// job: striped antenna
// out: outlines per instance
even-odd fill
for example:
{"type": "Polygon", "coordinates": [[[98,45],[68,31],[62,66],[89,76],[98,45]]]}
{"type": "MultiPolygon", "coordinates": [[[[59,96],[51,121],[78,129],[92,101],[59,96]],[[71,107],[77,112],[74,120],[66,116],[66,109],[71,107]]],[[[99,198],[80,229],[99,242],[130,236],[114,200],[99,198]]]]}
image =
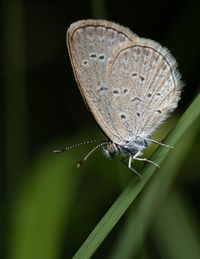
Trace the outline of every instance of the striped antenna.
{"type": "Polygon", "coordinates": [[[78,162],[76,166],[77,166],[78,169],[88,158],[89,156],[90,158],[90,154],[91,156],[94,152],[95,151],[99,148],[109,143],[109,141],[105,141],[107,142],[103,142],[98,145],[91,150],[80,162],[78,162]]]}
{"type": "Polygon", "coordinates": [[[101,142],[98,140],[89,140],[87,141],[86,141],[76,144],[66,147],[62,149],[53,150],[53,153],[62,153],[64,152],[78,147],[89,144],[101,142]]]}

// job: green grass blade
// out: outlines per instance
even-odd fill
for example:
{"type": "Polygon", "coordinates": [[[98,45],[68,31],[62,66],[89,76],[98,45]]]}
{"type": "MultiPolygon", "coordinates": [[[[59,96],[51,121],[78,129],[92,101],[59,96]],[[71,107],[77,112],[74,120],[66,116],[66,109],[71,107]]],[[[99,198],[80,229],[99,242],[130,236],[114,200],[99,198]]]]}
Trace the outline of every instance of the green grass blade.
{"type": "MultiPolygon", "coordinates": [[[[73,258],[90,258],[94,254],[96,250],[100,245],[112,229],[129,207],[136,197],[140,192],[155,172],[156,169],[151,165],[146,165],[143,171],[143,176],[142,181],[136,181],[135,178],[131,181],[112,206],[98,224],[74,256],[73,258]]],[[[166,140],[166,144],[170,145],[175,146],[177,142],[181,139],[185,132],[190,129],[190,127],[193,123],[199,119],[200,113],[200,93],[193,102],[180,119],[173,131],[169,134],[166,140]]],[[[164,160],[170,151],[170,150],[163,147],[159,147],[152,157],[152,160],[159,164],[164,160]]]]}
{"type": "MultiPolygon", "coordinates": [[[[197,124],[195,123],[185,135],[184,133],[184,141],[179,141],[174,150],[169,155],[162,165],[159,171],[149,184],[142,194],[142,196],[136,206],[133,207],[129,213],[127,220],[124,225],[122,230],[120,232],[119,238],[113,248],[111,252],[110,259],[131,258],[136,258],[143,244],[148,230],[152,225],[152,220],[160,209],[165,199],[169,192],[169,190],[174,181],[175,177],[178,173],[184,159],[188,156],[188,152],[193,145],[194,144],[194,140],[199,131],[200,125],[200,120],[197,124]]],[[[195,240],[195,236],[193,239],[195,240]]]]}

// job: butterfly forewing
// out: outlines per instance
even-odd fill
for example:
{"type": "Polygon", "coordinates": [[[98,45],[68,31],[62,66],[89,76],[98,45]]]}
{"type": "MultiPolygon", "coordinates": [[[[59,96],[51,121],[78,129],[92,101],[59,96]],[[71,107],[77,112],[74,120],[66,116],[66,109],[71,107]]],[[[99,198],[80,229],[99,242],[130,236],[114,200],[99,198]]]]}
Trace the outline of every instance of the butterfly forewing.
{"type": "Polygon", "coordinates": [[[96,120],[107,136],[114,142],[120,142],[119,132],[116,124],[113,120],[116,111],[112,110],[111,99],[109,93],[112,86],[108,84],[108,71],[110,71],[110,67],[120,49],[130,44],[138,41],[139,37],[131,32],[131,31],[121,26],[111,22],[99,20],[82,20],[84,21],[77,22],[71,25],[67,33],[67,45],[74,72],[79,88],[84,99],[96,120]]]}

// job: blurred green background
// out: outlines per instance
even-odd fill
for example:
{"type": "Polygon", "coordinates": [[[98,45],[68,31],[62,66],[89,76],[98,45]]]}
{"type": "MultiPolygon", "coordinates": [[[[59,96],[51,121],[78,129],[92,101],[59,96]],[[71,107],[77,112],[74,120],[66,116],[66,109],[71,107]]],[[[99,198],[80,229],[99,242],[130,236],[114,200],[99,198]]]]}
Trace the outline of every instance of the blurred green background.
{"type": "MultiPolygon", "coordinates": [[[[120,163],[120,159],[109,160],[102,156],[100,149],[78,170],[75,165],[94,145],[87,145],[59,155],[51,153],[54,149],[82,142],[91,139],[105,139],[83,102],[74,78],[65,43],[66,31],[70,24],[77,20],[91,18],[106,18],[128,27],[141,37],[150,38],[169,48],[177,60],[185,85],[178,109],[157,134],[157,139],[164,138],[198,94],[200,81],[199,77],[200,65],[200,0],[140,1],[129,0],[119,1],[80,1],[63,1],[3,0],[1,6],[1,87],[1,153],[1,248],[0,258],[19,259],[54,259],[71,258],[79,248],[122,191],[134,177],[125,166],[120,163]]],[[[200,140],[199,119],[191,127],[167,158],[138,196],[106,239],[94,254],[94,258],[200,258],[200,172],[199,168],[200,140]]],[[[141,170],[142,163],[137,163],[136,167],[141,170]]],[[[78,258],[90,258],[83,255],[78,258]]],[[[152,148],[147,154],[153,153],[152,148]]]]}

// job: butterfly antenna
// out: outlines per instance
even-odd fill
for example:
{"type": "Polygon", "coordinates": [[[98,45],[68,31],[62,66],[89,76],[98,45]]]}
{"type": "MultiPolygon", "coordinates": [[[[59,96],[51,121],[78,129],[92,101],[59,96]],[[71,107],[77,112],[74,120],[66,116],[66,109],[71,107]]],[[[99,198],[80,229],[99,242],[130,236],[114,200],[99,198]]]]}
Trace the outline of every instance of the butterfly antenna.
{"type": "Polygon", "coordinates": [[[103,146],[105,146],[103,145],[110,143],[107,141],[105,142],[103,142],[98,145],[91,150],[80,162],[78,162],[76,166],[79,168],[88,158],[89,156],[90,158],[90,154],[91,156],[94,152],[95,151],[99,148],[103,146]]]}
{"type": "Polygon", "coordinates": [[[86,141],[76,144],[66,147],[62,149],[53,150],[53,153],[62,153],[64,152],[78,147],[89,144],[94,143],[101,142],[98,140],[90,140],[86,141]]]}

